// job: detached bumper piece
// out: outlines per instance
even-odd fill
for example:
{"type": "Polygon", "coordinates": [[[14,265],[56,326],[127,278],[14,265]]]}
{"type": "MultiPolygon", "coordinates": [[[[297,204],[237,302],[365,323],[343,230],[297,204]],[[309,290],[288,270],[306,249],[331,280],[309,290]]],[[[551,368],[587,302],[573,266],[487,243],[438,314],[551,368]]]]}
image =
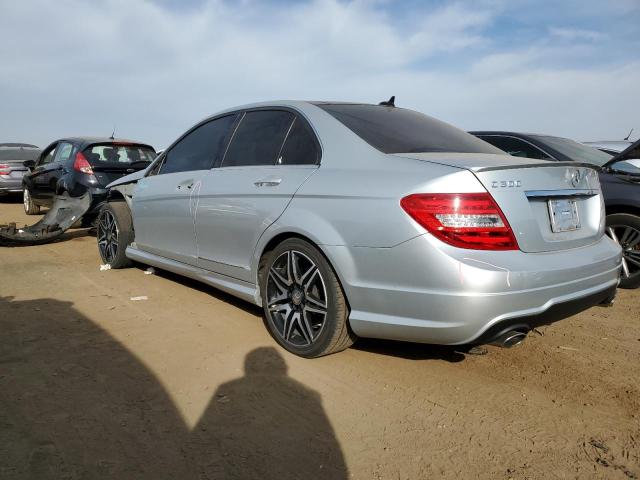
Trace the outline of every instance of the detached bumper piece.
{"type": "Polygon", "coordinates": [[[7,225],[0,225],[0,246],[20,246],[37,245],[51,242],[59,237],[74,224],[90,209],[92,201],[91,196],[88,192],[79,197],[71,197],[66,193],[62,195],[55,196],[53,205],[42,219],[31,226],[17,227],[14,222],[7,225]]]}

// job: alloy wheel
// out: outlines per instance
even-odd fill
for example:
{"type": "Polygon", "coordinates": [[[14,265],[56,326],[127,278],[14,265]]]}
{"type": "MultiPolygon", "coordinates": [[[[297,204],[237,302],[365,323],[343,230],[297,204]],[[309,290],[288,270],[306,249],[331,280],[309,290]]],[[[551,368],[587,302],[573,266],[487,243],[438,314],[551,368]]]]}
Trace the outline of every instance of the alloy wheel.
{"type": "Polygon", "coordinates": [[[622,268],[622,275],[626,278],[634,278],[640,275],[640,231],[633,227],[628,225],[607,226],[607,233],[614,241],[620,245],[623,251],[622,268]]]}
{"type": "Polygon", "coordinates": [[[118,242],[119,230],[114,215],[106,209],[101,215],[97,227],[98,246],[103,260],[107,263],[113,262],[118,252],[118,242]]]}
{"type": "Polygon", "coordinates": [[[23,191],[23,204],[25,212],[29,212],[31,203],[30,194],[29,190],[26,187],[23,191]]]}
{"type": "Polygon", "coordinates": [[[327,320],[328,308],[328,300],[325,282],[318,267],[308,256],[297,250],[286,250],[273,263],[268,272],[266,298],[267,298],[269,315],[277,333],[285,342],[299,348],[312,345],[320,334],[327,320]]]}

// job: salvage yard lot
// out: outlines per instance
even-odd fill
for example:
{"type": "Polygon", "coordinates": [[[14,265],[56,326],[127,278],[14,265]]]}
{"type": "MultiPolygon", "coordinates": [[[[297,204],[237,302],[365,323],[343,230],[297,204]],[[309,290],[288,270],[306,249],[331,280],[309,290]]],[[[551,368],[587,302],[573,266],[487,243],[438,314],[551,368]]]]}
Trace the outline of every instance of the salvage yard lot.
{"type": "MultiPolygon", "coordinates": [[[[144,275],[145,267],[100,272],[95,238],[85,230],[70,230],[60,242],[36,247],[0,248],[0,478],[263,478],[266,471],[276,478],[621,478],[640,478],[640,291],[620,291],[614,307],[596,307],[533,334],[521,345],[509,350],[490,347],[487,356],[465,356],[452,348],[363,340],[345,352],[311,361],[296,357],[277,347],[264,328],[260,310],[210,288],[167,273],[144,275]]],[[[12,221],[33,224],[35,217],[24,217],[20,200],[0,200],[0,224],[12,221]]]]}

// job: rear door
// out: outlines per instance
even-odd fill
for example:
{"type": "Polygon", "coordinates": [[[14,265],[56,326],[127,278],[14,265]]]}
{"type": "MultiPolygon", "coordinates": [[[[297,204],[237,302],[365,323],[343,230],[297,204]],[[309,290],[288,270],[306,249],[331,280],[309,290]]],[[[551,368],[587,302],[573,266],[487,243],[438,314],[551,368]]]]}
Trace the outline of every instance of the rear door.
{"type": "Polygon", "coordinates": [[[301,116],[285,110],[255,110],[245,112],[236,130],[220,166],[207,173],[202,179],[196,214],[196,229],[199,266],[240,280],[251,281],[250,265],[254,250],[260,236],[283,212],[297,190],[318,167],[320,159],[320,146],[309,124],[301,116]]]}
{"type": "Polygon", "coordinates": [[[202,179],[207,173],[223,150],[237,115],[228,115],[200,125],[191,130],[163,154],[162,163],[158,171],[138,181],[134,194],[132,206],[137,248],[158,255],[181,262],[193,265],[197,263],[194,220],[196,202],[202,179]]]}

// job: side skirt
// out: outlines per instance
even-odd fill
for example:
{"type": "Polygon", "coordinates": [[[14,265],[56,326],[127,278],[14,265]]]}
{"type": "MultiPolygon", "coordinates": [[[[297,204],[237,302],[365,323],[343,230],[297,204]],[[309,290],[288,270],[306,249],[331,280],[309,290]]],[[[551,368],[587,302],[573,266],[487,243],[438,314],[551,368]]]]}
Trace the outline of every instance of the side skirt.
{"type": "Polygon", "coordinates": [[[249,302],[261,306],[262,304],[255,285],[223,275],[199,268],[136,249],[134,246],[129,246],[126,251],[126,256],[130,259],[141,263],[146,264],[178,274],[204,283],[249,302]]]}

